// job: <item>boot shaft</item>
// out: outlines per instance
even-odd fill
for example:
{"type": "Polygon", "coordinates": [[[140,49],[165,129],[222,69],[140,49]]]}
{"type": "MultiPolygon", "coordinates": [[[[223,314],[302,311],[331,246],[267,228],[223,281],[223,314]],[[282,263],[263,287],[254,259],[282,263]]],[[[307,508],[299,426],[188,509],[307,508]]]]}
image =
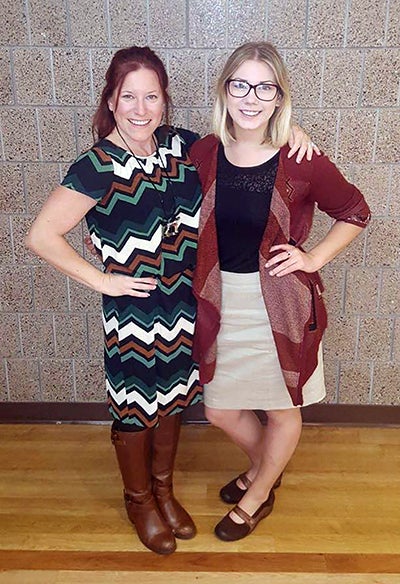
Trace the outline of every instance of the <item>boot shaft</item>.
{"type": "Polygon", "coordinates": [[[165,485],[172,486],[172,478],[177,449],[180,434],[181,420],[181,415],[177,414],[159,418],[159,425],[154,430],[153,441],[152,468],[151,470],[153,478],[157,483],[161,481],[165,485]]]}
{"type": "Polygon", "coordinates": [[[112,427],[111,432],[111,440],[114,446],[123,482],[126,493],[130,495],[135,494],[135,500],[146,498],[152,492],[151,466],[152,462],[152,450],[153,428],[149,428],[136,432],[131,432],[119,431],[112,427]]]}
{"type": "Polygon", "coordinates": [[[196,528],[191,517],[176,499],[173,493],[173,472],[180,432],[181,420],[181,415],[172,415],[159,419],[159,425],[154,429],[153,444],[152,472],[153,488],[154,495],[162,514],[172,529],[176,537],[183,539],[189,539],[195,536],[196,532],[196,528]]]}

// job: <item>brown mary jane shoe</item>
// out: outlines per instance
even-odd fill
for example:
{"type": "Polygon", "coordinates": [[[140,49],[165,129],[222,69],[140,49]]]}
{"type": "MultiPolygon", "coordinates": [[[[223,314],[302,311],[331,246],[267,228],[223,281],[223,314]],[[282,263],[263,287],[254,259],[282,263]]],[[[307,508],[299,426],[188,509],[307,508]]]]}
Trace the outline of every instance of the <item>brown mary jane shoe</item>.
{"type": "MultiPolygon", "coordinates": [[[[221,499],[225,502],[231,504],[237,504],[241,499],[253,482],[247,477],[246,473],[242,473],[227,484],[221,488],[219,494],[221,499]],[[240,479],[245,487],[244,490],[237,485],[237,481],[240,479]]],[[[278,488],[281,484],[283,473],[281,473],[275,482],[272,488],[274,489],[278,488]]]]}
{"type": "Polygon", "coordinates": [[[217,525],[214,530],[216,536],[223,541],[235,541],[243,538],[250,534],[261,520],[266,517],[272,512],[275,498],[273,489],[271,489],[268,499],[263,503],[260,506],[252,516],[248,515],[241,507],[235,506],[233,510],[245,523],[239,524],[235,522],[230,518],[229,512],[217,525]]]}

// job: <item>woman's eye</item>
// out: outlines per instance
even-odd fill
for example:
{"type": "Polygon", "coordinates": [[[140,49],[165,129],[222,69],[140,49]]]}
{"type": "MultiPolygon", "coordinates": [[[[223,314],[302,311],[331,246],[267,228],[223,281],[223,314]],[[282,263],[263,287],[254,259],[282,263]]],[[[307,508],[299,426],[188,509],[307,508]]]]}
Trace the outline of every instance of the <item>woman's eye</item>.
{"type": "Polygon", "coordinates": [[[241,90],[247,89],[247,83],[240,81],[233,81],[233,84],[234,88],[241,90]]]}
{"type": "Polygon", "coordinates": [[[121,98],[124,99],[128,100],[133,98],[134,97],[130,94],[123,94],[122,93],[121,98]]]}
{"type": "Polygon", "coordinates": [[[158,98],[159,97],[155,94],[150,94],[152,95],[148,95],[147,98],[150,101],[156,101],[158,98]]]}
{"type": "Polygon", "coordinates": [[[275,90],[275,87],[273,85],[267,84],[263,84],[258,86],[261,91],[266,92],[271,92],[275,90]]]}

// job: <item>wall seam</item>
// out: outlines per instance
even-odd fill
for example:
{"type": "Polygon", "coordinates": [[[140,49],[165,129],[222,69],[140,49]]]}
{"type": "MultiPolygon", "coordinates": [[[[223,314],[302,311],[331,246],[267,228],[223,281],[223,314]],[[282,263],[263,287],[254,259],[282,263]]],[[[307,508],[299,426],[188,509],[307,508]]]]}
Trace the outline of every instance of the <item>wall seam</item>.
{"type": "Polygon", "coordinates": [[[147,44],[150,44],[150,0],[146,0],[146,32],[147,44]]]}
{"type": "Polygon", "coordinates": [[[392,314],[391,319],[390,341],[390,363],[394,362],[395,348],[395,330],[396,318],[394,314],[392,314]]]}
{"type": "Polygon", "coordinates": [[[376,109],[375,120],[374,140],[373,142],[372,161],[370,162],[375,163],[376,161],[376,157],[378,138],[378,131],[380,123],[380,108],[376,109]]]}
{"type": "Polygon", "coordinates": [[[17,85],[15,76],[15,72],[16,68],[15,69],[14,49],[10,49],[9,51],[10,59],[10,69],[11,87],[11,91],[13,100],[13,104],[12,105],[16,106],[18,105],[17,98],[17,85]]]}
{"type": "Polygon", "coordinates": [[[371,360],[370,365],[370,381],[369,400],[369,404],[372,404],[374,399],[374,385],[375,381],[374,377],[375,369],[375,362],[371,360]]]}
{"type": "Polygon", "coordinates": [[[34,110],[35,114],[35,117],[36,129],[38,141],[38,155],[39,161],[43,161],[42,141],[41,137],[40,124],[39,111],[37,107],[36,106],[34,110]]]}
{"type": "Polygon", "coordinates": [[[323,108],[324,98],[323,100],[324,92],[325,75],[326,61],[326,49],[322,49],[321,71],[320,91],[319,104],[318,108],[323,108]]]}
{"type": "Polygon", "coordinates": [[[25,356],[24,354],[22,329],[21,318],[21,314],[19,311],[17,314],[18,335],[19,339],[19,343],[21,354],[21,358],[25,356]]]}
{"type": "Polygon", "coordinates": [[[49,51],[50,70],[51,74],[51,78],[53,98],[52,101],[53,105],[57,105],[57,99],[56,84],[55,79],[54,58],[54,48],[51,47],[49,51]]]}
{"type": "Polygon", "coordinates": [[[76,374],[75,357],[73,357],[71,361],[72,368],[73,388],[73,392],[74,402],[78,401],[77,400],[77,389],[76,378],[76,374]]]}
{"type": "Polygon", "coordinates": [[[113,42],[112,38],[111,25],[110,9],[109,0],[103,0],[104,2],[104,12],[106,24],[106,32],[108,40],[108,46],[111,47],[113,42]]]}
{"type": "Polygon", "coordinates": [[[339,109],[337,110],[336,131],[334,147],[334,158],[335,162],[337,161],[339,149],[340,130],[341,116],[341,110],[339,109]]]}
{"type": "Polygon", "coordinates": [[[90,95],[91,106],[92,105],[96,105],[95,102],[94,82],[93,71],[93,57],[92,53],[93,49],[89,49],[88,52],[89,77],[90,95]]]}
{"type": "Polygon", "coordinates": [[[13,260],[14,263],[16,261],[15,250],[14,238],[13,227],[12,215],[10,214],[8,214],[7,218],[8,218],[10,234],[11,252],[13,260]]]}
{"type": "Polygon", "coordinates": [[[30,13],[30,9],[29,0],[24,0],[25,13],[26,17],[26,22],[28,37],[28,45],[32,46],[32,37],[31,28],[30,13]]]}
{"type": "Polygon", "coordinates": [[[357,107],[362,109],[363,105],[363,94],[365,78],[366,60],[366,51],[362,49],[361,56],[361,68],[360,79],[359,94],[357,102],[357,107]]]}
{"type": "Polygon", "coordinates": [[[9,375],[8,366],[8,362],[6,358],[4,358],[4,368],[5,374],[6,388],[6,392],[8,401],[11,401],[10,388],[9,375]]]}
{"type": "Polygon", "coordinates": [[[2,119],[0,115],[0,148],[2,160],[5,162],[6,158],[5,153],[4,143],[3,136],[2,123],[2,119]]]}
{"type": "Polygon", "coordinates": [[[308,36],[309,34],[309,19],[310,13],[309,15],[310,9],[310,4],[309,0],[306,0],[305,5],[305,27],[304,36],[303,47],[304,49],[308,48],[308,44],[309,40],[308,36]]]}
{"type": "Polygon", "coordinates": [[[348,46],[347,44],[348,38],[348,33],[350,14],[351,0],[347,0],[346,2],[345,9],[344,20],[343,41],[343,46],[344,48],[348,46]]]}
{"type": "Polygon", "coordinates": [[[56,329],[56,315],[54,312],[52,315],[52,330],[53,334],[54,352],[54,358],[57,359],[58,357],[58,347],[56,329]]]}
{"type": "Polygon", "coordinates": [[[383,283],[383,267],[380,267],[378,273],[378,278],[377,299],[377,312],[380,316],[382,313],[381,306],[381,302],[383,283]]]}
{"type": "Polygon", "coordinates": [[[384,36],[383,47],[387,46],[387,42],[390,17],[390,8],[391,0],[387,0],[386,5],[385,23],[384,28],[384,36]]]}
{"type": "Polygon", "coordinates": [[[69,47],[72,45],[72,24],[71,20],[70,3],[69,1],[65,1],[66,23],[66,46],[69,47]]]}
{"type": "Polygon", "coordinates": [[[40,401],[43,401],[43,396],[42,377],[42,359],[36,359],[37,369],[38,379],[39,393],[40,397],[40,401]]]}
{"type": "Polygon", "coordinates": [[[358,361],[359,357],[359,347],[361,328],[361,317],[358,313],[358,315],[356,315],[356,337],[354,361],[358,361]]]}

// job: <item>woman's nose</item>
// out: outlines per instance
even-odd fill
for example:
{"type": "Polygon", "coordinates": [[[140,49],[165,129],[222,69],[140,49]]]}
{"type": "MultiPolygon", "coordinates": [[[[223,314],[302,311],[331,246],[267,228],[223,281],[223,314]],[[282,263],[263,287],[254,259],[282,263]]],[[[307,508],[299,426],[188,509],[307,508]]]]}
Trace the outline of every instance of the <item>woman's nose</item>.
{"type": "Polygon", "coordinates": [[[146,104],[144,100],[139,98],[135,100],[135,106],[134,110],[137,114],[142,115],[146,112],[146,104]]]}
{"type": "Polygon", "coordinates": [[[255,93],[255,89],[251,87],[250,91],[245,98],[244,98],[246,102],[250,103],[254,103],[258,101],[258,99],[255,93]]]}

